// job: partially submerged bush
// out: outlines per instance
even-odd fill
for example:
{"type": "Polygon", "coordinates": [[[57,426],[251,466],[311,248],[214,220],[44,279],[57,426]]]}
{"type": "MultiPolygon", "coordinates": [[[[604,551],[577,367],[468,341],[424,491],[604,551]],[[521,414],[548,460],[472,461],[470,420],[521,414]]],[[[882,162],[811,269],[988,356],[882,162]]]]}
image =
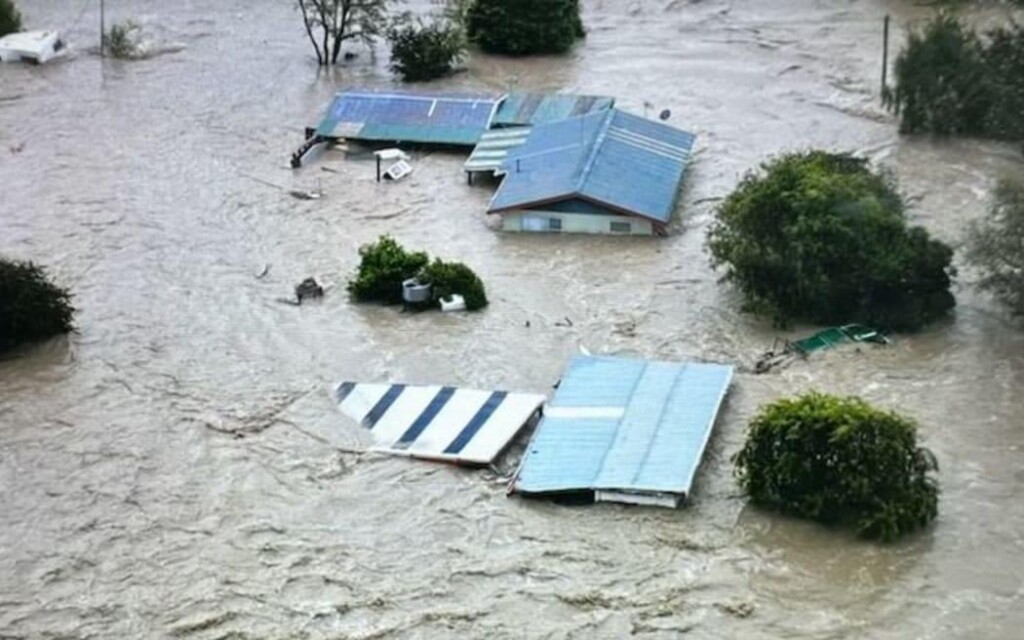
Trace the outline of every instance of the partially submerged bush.
{"type": "Polygon", "coordinates": [[[469,8],[466,14],[466,21],[469,39],[486,52],[513,55],[522,55],[566,52],[571,48],[577,39],[584,37],[585,33],[581,20],[578,0],[477,0],[469,8]]]}
{"type": "Polygon", "coordinates": [[[140,56],[139,32],[140,26],[131,20],[113,24],[106,38],[106,44],[107,50],[112,57],[119,59],[133,59],[140,56]]]}
{"type": "Polygon", "coordinates": [[[420,281],[432,284],[432,299],[437,302],[454,294],[460,295],[464,298],[467,310],[474,311],[482,308],[488,304],[484,286],[479,277],[467,266],[458,262],[444,262],[440,259],[436,259],[419,274],[420,281]]]}
{"type": "Polygon", "coordinates": [[[386,235],[380,237],[377,242],[362,246],[359,250],[361,261],[357,271],[356,278],[348,283],[347,288],[356,301],[378,301],[387,304],[402,303],[402,281],[417,276],[430,260],[425,252],[408,252],[391,237],[386,235]]]}
{"type": "Polygon", "coordinates": [[[995,294],[1015,315],[1024,315],[1024,177],[1018,179],[1002,181],[997,188],[994,201],[985,220],[972,226],[968,241],[967,259],[981,271],[980,287],[995,294]]]}
{"type": "Polygon", "coordinates": [[[29,262],[11,261],[0,259],[0,351],[22,344],[46,339],[73,330],[72,319],[74,310],[70,303],[70,294],[50,282],[42,268],[29,262]]]}
{"type": "Polygon", "coordinates": [[[408,24],[391,28],[388,32],[387,37],[391,45],[391,59],[390,69],[408,82],[426,81],[442,77],[450,73],[465,47],[464,35],[457,27],[450,23],[438,20],[428,24],[408,24]]]}
{"type": "Polygon", "coordinates": [[[763,165],[761,174],[750,173],[721,205],[707,238],[713,265],[726,267],[725,280],[735,283],[746,298],[746,309],[772,315],[778,324],[797,319],[826,324],[864,323],[887,329],[914,329],[942,315],[956,304],[950,291],[952,250],[919,227],[907,228],[902,200],[888,176],[872,172],[865,161],[846,155],[816,151],[786,155],[763,165]]]}
{"type": "Polygon", "coordinates": [[[14,3],[13,0],[0,0],[0,37],[13,33],[21,31],[22,27],[21,16],[14,3]]]}
{"type": "Polygon", "coordinates": [[[783,399],[763,408],[752,422],[745,445],[736,457],[736,471],[740,484],[754,504],[827,524],[850,525],[863,537],[889,541],[925,526],[937,516],[938,486],[929,473],[937,469],[935,458],[928,450],[917,446],[915,422],[894,413],[879,411],[858,398],[841,398],[811,392],[794,399],[783,399]]]}
{"type": "Polygon", "coordinates": [[[954,17],[942,12],[920,32],[911,32],[906,45],[897,58],[895,66],[896,88],[885,96],[888,106],[900,116],[900,131],[906,133],[926,132],[976,135],[1007,139],[1024,138],[1024,45],[1024,25],[996,29],[980,37],[954,17]]]}

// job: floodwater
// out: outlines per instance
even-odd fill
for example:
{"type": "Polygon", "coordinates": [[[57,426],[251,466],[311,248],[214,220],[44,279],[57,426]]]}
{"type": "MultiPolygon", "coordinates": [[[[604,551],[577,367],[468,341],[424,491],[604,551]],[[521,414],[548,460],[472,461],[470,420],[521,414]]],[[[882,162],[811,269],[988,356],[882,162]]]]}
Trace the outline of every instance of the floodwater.
{"type": "Polygon", "coordinates": [[[369,439],[332,406],[327,388],[340,379],[445,383],[548,392],[570,354],[588,351],[750,364],[778,331],[738,310],[738,300],[708,266],[702,240],[715,204],[747,170],[772,153],[815,146],[858,151],[893,169],[916,204],[913,217],[947,242],[959,243],[1001,173],[1022,170],[1019,149],[989,142],[901,139],[877,100],[882,15],[893,13],[896,49],[905,24],[927,11],[896,0],[585,1],[586,41],[569,57],[514,60],[473,55],[468,70],[436,87],[561,90],[613,95],[627,111],[672,109],[672,124],[697,132],[699,148],[670,238],[656,239],[500,235],[483,213],[491,189],[465,185],[460,154],[416,152],[412,177],[398,184],[377,184],[367,155],[334,153],[294,174],[286,162],[337,86],[391,84],[383,46],[330,73],[318,73],[290,1],[108,3],[108,19],[135,18],[166,53],[134,63],[101,60],[93,51],[97,7],[54,0],[21,1],[28,25],[69,28],[75,55],[52,67],[0,67],[0,253],[41,262],[75,292],[79,332],[0,360],[0,636],[7,638],[326,638],[527,637],[864,638],[1017,638],[1024,623],[1024,402],[1024,335],[962,272],[952,319],[886,348],[835,351],[769,375],[737,374],[689,508],[673,511],[607,505],[572,507],[505,497],[504,482],[515,455],[490,471],[471,471],[365,453],[369,439]],[[934,527],[897,545],[882,546],[748,508],[736,488],[729,459],[741,445],[746,423],[761,403],[813,388],[863,397],[913,416],[941,464],[941,514],[934,527]],[[396,309],[351,305],[341,287],[361,245],[382,234],[476,268],[488,286],[492,305],[478,315],[402,314],[396,309]],[[292,307],[277,301],[309,274],[337,285],[321,303],[292,307]],[[298,201],[265,181],[289,188],[324,187],[324,201],[298,201]]]}

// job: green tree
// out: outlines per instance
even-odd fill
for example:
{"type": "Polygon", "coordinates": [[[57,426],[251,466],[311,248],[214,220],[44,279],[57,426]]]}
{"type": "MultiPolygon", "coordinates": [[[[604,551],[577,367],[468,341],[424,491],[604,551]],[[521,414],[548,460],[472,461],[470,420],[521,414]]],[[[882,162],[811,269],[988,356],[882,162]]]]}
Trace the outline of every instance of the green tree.
{"type": "Polygon", "coordinates": [[[21,16],[14,3],[13,0],[0,0],[0,37],[12,33],[21,31],[22,27],[21,16]]]}
{"type": "Polygon", "coordinates": [[[477,0],[467,9],[466,24],[469,39],[485,51],[498,54],[519,55],[561,53],[570,49],[577,39],[585,36],[578,0],[477,0]]]}
{"type": "Polygon", "coordinates": [[[347,289],[354,299],[361,302],[376,301],[386,304],[402,303],[402,281],[417,276],[430,260],[425,252],[408,252],[390,236],[384,235],[379,238],[377,242],[362,246],[359,250],[361,259],[355,279],[348,282],[347,289]]]}
{"type": "Polygon", "coordinates": [[[65,290],[51,283],[42,268],[30,262],[11,261],[0,258],[0,352],[22,344],[46,339],[73,330],[72,319],[74,310],[70,303],[70,294],[65,290]]]}
{"type": "Polygon", "coordinates": [[[888,329],[915,329],[945,313],[956,304],[950,292],[952,249],[932,238],[923,229],[906,225],[903,202],[889,176],[870,171],[866,161],[844,154],[813,151],[786,155],[763,165],[761,173],[749,173],[719,208],[707,237],[713,266],[726,268],[724,279],[738,285],[748,310],[771,315],[779,325],[795,319],[827,324],[858,322],[888,329]]]}
{"type": "Polygon", "coordinates": [[[1013,180],[1004,180],[997,187],[993,204],[984,220],[973,225],[968,237],[967,250],[967,260],[978,268],[981,274],[980,287],[993,293],[1016,315],[1024,315],[1024,177],[1013,180]]]}
{"type": "Polygon", "coordinates": [[[793,399],[784,399],[764,407],[751,423],[744,446],[735,459],[738,482],[754,504],[786,514],[834,525],[852,525],[862,537],[889,541],[925,526],[937,516],[938,485],[929,473],[938,469],[934,456],[926,449],[916,446],[916,423],[904,417],[875,409],[859,398],[841,398],[813,392],[793,399]]]}
{"type": "Polygon", "coordinates": [[[484,285],[478,276],[467,266],[458,262],[446,262],[436,259],[419,273],[419,280],[432,284],[432,296],[435,303],[456,293],[463,297],[468,311],[479,310],[488,304],[484,285]]]}
{"type": "Polygon", "coordinates": [[[118,59],[127,60],[138,58],[140,54],[139,36],[140,28],[138,24],[129,20],[112,25],[106,38],[106,47],[111,56],[118,59]]]}
{"type": "Polygon", "coordinates": [[[454,64],[465,50],[465,39],[460,29],[452,23],[440,20],[436,20],[428,24],[419,23],[394,26],[389,30],[387,36],[391,46],[391,70],[409,82],[432,80],[451,73],[454,64]]]}
{"type": "Polygon", "coordinates": [[[368,44],[383,33],[386,26],[388,5],[392,0],[296,0],[307,35],[316,53],[318,63],[322,66],[337,64],[344,41],[357,40],[368,44]]]}

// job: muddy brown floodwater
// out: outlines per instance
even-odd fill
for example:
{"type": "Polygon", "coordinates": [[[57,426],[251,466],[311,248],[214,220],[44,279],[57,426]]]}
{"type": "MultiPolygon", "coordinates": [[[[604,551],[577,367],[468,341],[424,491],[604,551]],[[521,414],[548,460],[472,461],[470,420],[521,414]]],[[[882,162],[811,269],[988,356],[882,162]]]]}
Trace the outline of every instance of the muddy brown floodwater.
{"type": "Polygon", "coordinates": [[[896,0],[585,1],[589,38],[567,58],[512,59],[473,55],[467,72],[431,86],[449,89],[512,88],[612,94],[626,110],[672,109],[672,123],[698,133],[698,150],[670,238],[646,239],[502,235],[482,213],[492,190],[464,184],[461,154],[416,152],[414,174],[403,183],[378,185],[367,155],[334,153],[293,174],[286,159],[339,85],[390,85],[384,47],[330,73],[319,73],[288,0],[107,3],[111,19],[134,17],[169,53],[131,64],[101,59],[94,53],[96,6],[76,24],[82,2],[21,1],[28,25],[69,28],[75,55],[51,67],[0,67],[0,253],[40,261],[75,292],[80,332],[0,360],[0,636],[7,638],[260,638],[593,637],[800,638],[1019,638],[1024,624],[1024,465],[1024,336],[962,273],[953,318],[885,349],[836,351],[771,375],[738,374],[688,509],[673,511],[604,505],[582,508],[505,497],[502,469],[477,472],[362,453],[368,438],[333,407],[327,389],[336,380],[436,382],[548,392],[569,356],[579,350],[749,364],[777,333],[767,324],[740,312],[735,294],[717,283],[702,246],[714,206],[746,170],[771,153],[815,146],[855,150],[894,170],[916,203],[912,216],[944,241],[960,243],[967,223],[981,215],[996,176],[1022,168],[1018,150],[992,142],[901,139],[877,98],[881,16],[890,11],[899,27],[927,11],[896,0]],[[933,529],[898,544],[882,546],[748,508],[735,487],[730,460],[755,409],[766,401],[813,388],[859,395],[917,418],[941,465],[941,514],[933,529]],[[339,285],[356,264],[356,247],[387,231],[406,244],[473,265],[488,285],[493,304],[481,315],[401,314],[394,309],[351,305],[338,287],[320,303],[295,308],[276,301],[308,274],[339,285]],[[254,178],[294,189],[323,185],[326,200],[300,202],[254,178]]]}

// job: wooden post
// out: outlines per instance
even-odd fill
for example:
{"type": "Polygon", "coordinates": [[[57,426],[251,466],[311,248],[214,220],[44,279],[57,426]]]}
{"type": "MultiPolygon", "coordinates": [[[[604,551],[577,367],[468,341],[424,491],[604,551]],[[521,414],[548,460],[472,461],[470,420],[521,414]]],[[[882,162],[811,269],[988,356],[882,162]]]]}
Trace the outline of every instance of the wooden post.
{"type": "Polygon", "coordinates": [[[381,180],[381,159],[380,155],[376,155],[376,181],[379,183],[381,180]]]}
{"type": "Polygon", "coordinates": [[[105,28],[105,0],[100,0],[100,53],[101,57],[105,57],[105,41],[106,37],[105,28]]]}
{"type": "Polygon", "coordinates": [[[883,35],[883,60],[881,82],[882,95],[884,96],[887,85],[888,53],[890,16],[887,13],[884,18],[883,35]]]}

